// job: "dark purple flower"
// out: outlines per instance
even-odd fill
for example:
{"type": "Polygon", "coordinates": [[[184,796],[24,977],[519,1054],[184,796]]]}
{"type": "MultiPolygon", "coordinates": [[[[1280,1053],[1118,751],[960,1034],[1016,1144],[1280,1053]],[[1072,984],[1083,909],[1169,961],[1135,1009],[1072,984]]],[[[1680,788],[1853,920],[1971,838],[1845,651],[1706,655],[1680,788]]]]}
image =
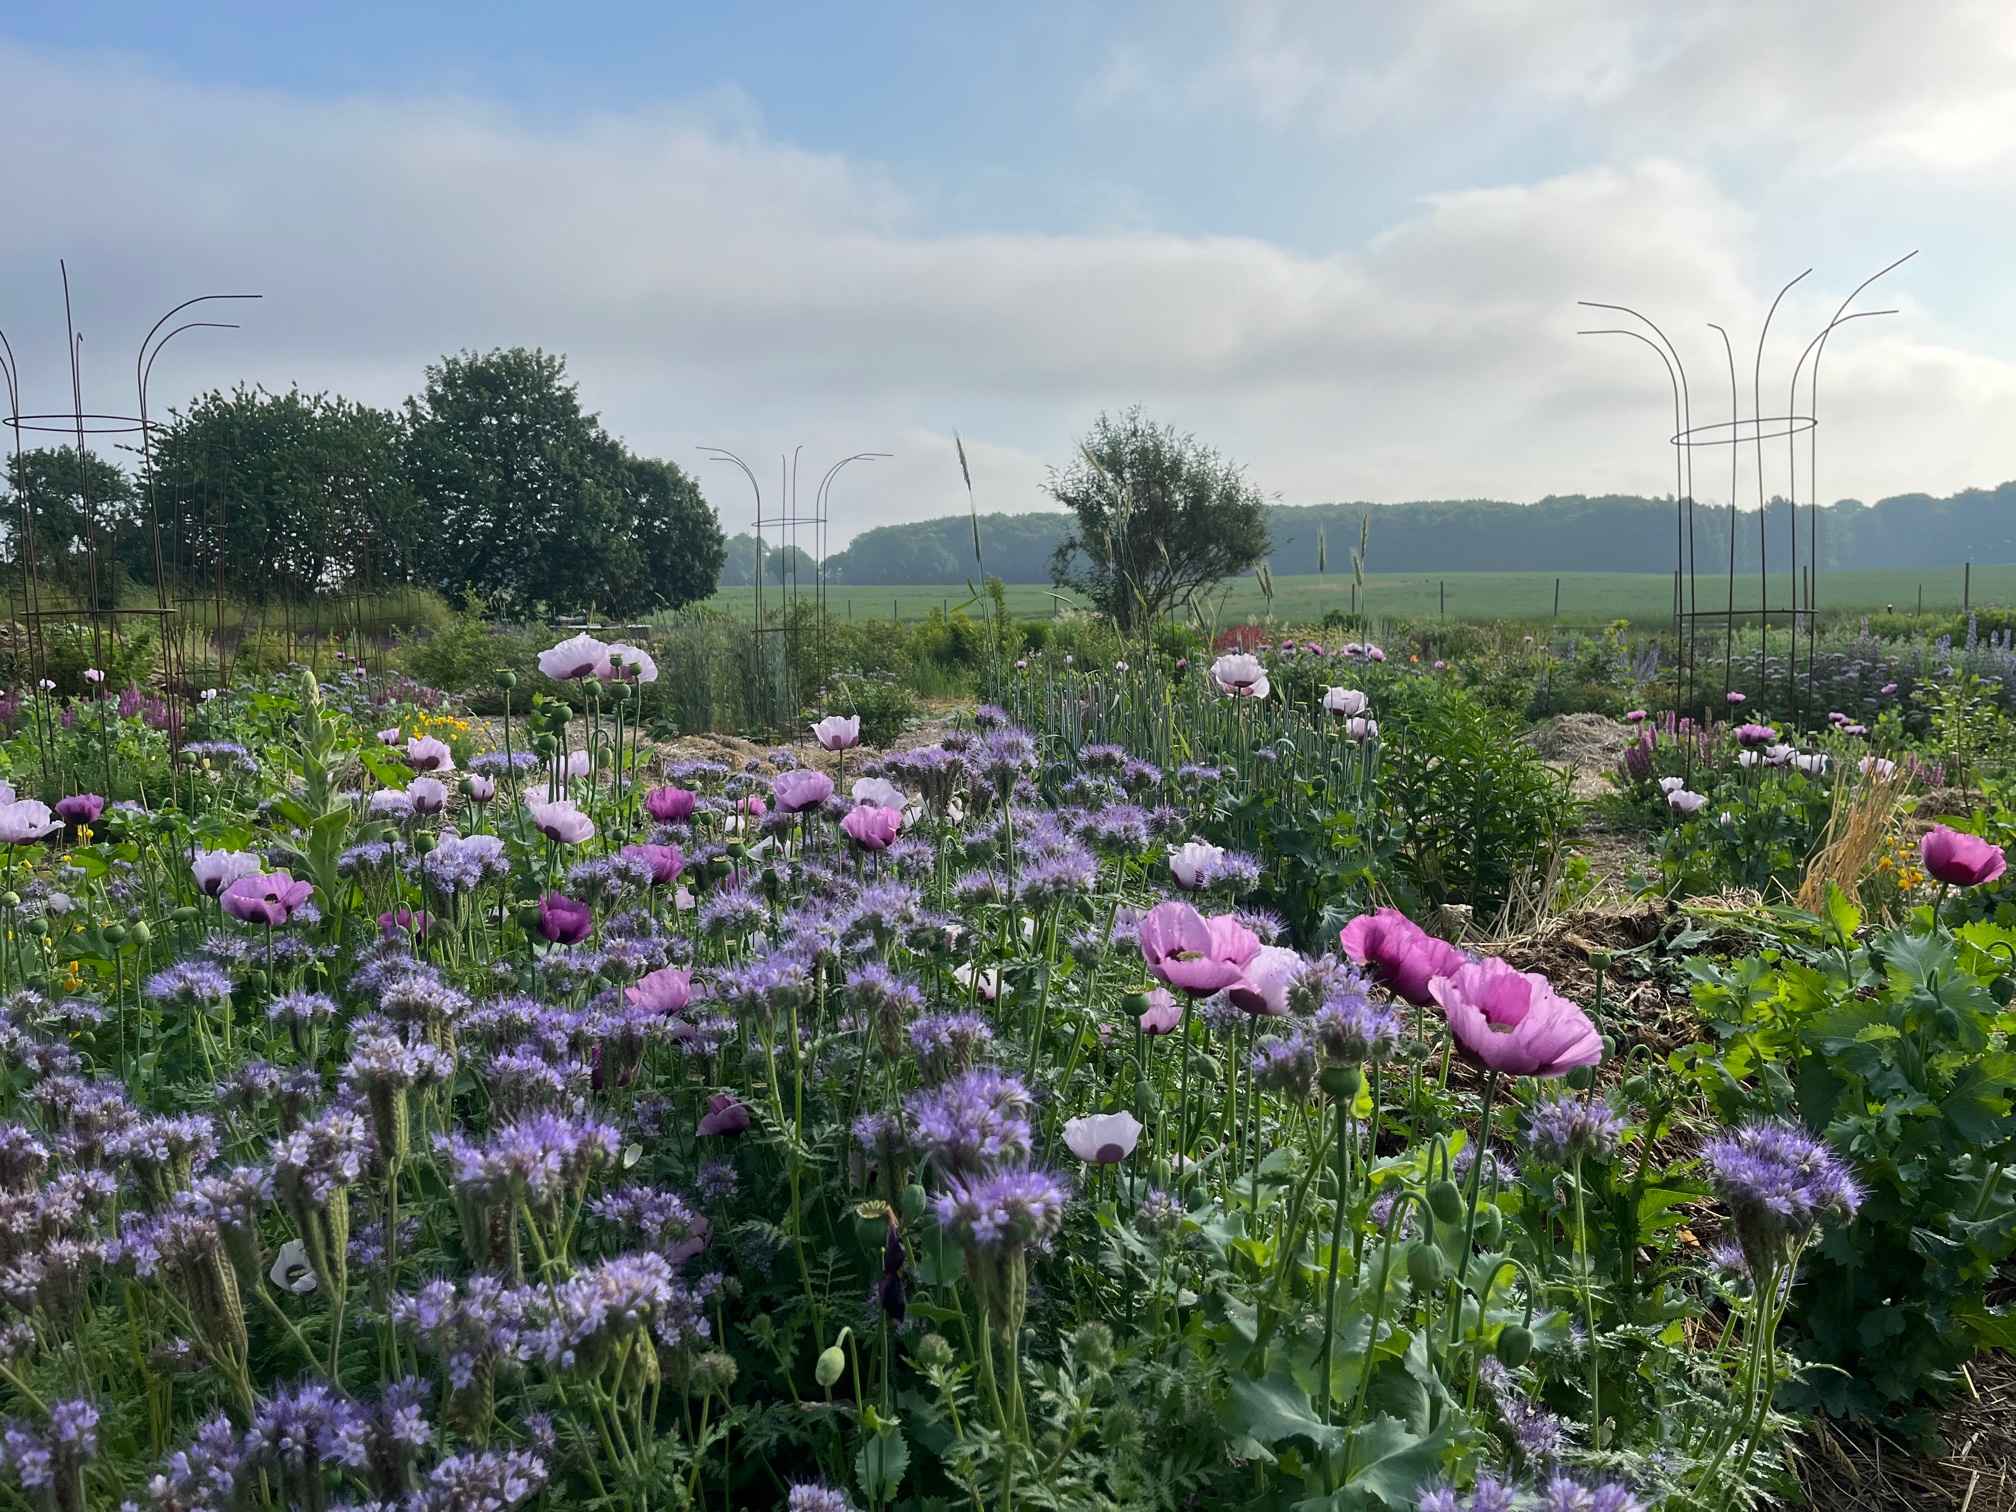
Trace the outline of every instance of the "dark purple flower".
{"type": "Polygon", "coordinates": [[[748,1108],[731,1094],[721,1093],[709,1097],[707,1111],[696,1125],[696,1134],[701,1136],[732,1135],[743,1133],[751,1126],[751,1117],[748,1108]]]}
{"type": "Polygon", "coordinates": [[[106,805],[106,799],[99,794],[85,793],[63,797],[54,805],[54,814],[73,828],[97,823],[106,805]]]}
{"type": "Polygon", "coordinates": [[[554,892],[547,892],[539,899],[537,928],[541,936],[552,943],[570,945],[577,944],[588,936],[592,927],[592,916],[587,906],[554,892]]]}

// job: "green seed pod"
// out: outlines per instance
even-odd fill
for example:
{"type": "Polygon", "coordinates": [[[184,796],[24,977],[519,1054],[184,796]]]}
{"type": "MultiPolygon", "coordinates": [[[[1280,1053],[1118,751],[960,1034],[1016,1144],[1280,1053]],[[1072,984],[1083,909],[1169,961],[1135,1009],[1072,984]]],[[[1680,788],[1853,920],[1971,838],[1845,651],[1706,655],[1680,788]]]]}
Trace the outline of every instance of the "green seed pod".
{"type": "Polygon", "coordinates": [[[1525,1364],[1532,1354],[1534,1341],[1532,1332],[1522,1325],[1510,1324],[1502,1329],[1496,1342],[1495,1353],[1500,1362],[1511,1368],[1517,1368],[1525,1364]]]}
{"type": "Polygon", "coordinates": [[[130,940],[138,947],[145,947],[152,943],[153,935],[151,928],[145,921],[138,921],[130,927],[130,940]]]}
{"type": "Polygon", "coordinates": [[[1989,986],[1990,996],[2001,1006],[2008,1006],[2016,995],[2016,976],[2005,974],[1995,979],[1989,986]]]}
{"type": "Polygon", "coordinates": [[[199,916],[199,911],[195,906],[185,905],[176,908],[169,915],[170,921],[177,924],[186,924],[195,921],[199,916]]]}
{"type": "Polygon", "coordinates": [[[1496,1247],[1503,1235],[1503,1215],[1500,1209],[1493,1204],[1486,1203],[1479,1206],[1476,1237],[1479,1244],[1488,1250],[1496,1247]]]}
{"type": "Polygon", "coordinates": [[[508,690],[515,689],[518,683],[517,673],[507,669],[498,671],[496,678],[496,685],[502,689],[508,690]]]}
{"type": "Polygon", "coordinates": [[[1564,1079],[1567,1086],[1574,1091],[1587,1092],[1593,1085],[1594,1077],[1593,1068],[1583,1066],[1574,1068],[1567,1073],[1564,1079]]]}
{"type": "Polygon", "coordinates": [[[38,917],[25,921],[22,926],[23,931],[29,936],[39,938],[48,936],[49,926],[46,919],[38,917]]]}
{"type": "Polygon", "coordinates": [[[414,837],[412,847],[416,854],[424,855],[432,852],[436,847],[436,837],[430,832],[424,832],[414,837]]]}
{"type": "Polygon", "coordinates": [[[815,1381],[824,1390],[831,1390],[839,1381],[844,1373],[846,1364],[844,1352],[837,1342],[822,1352],[815,1365],[815,1381]]]}
{"type": "Polygon", "coordinates": [[[922,1184],[912,1183],[904,1187],[899,1198],[899,1208],[904,1220],[910,1223],[918,1222],[923,1216],[929,1199],[922,1184]]]}
{"type": "Polygon", "coordinates": [[[1426,1194],[1430,1210],[1438,1222],[1452,1225],[1462,1221],[1465,1211],[1463,1194],[1454,1181],[1445,1177],[1430,1184],[1426,1194]]]}
{"type": "Polygon", "coordinates": [[[866,1253],[879,1253],[886,1244],[888,1231],[888,1219],[880,1214],[870,1216],[857,1214],[854,1220],[854,1233],[857,1242],[866,1253]]]}
{"type": "Polygon", "coordinates": [[[0,907],[11,909],[19,907],[22,900],[18,892],[9,890],[4,893],[0,893],[0,907]]]}
{"type": "Polygon", "coordinates": [[[941,1334],[934,1332],[927,1334],[919,1341],[916,1352],[917,1359],[926,1369],[942,1369],[950,1366],[956,1357],[950,1342],[941,1334]]]}
{"type": "Polygon", "coordinates": [[[1448,1279],[1445,1257],[1439,1247],[1426,1240],[1414,1244],[1408,1253],[1407,1268],[1410,1279],[1418,1292],[1432,1292],[1442,1287],[1448,1279]]]}
{"type": "Polygon", "coordinates": [[[1341,1102],[1354,1101],[1363,1085],[1363,1071],[1357,1064],[1326,1064],[1320,1074],[1321,1085],[1331,1097],[1341,1102]]]}
{"type": "Polygon", "coordinates": [[[101,932],[102,936],[108,944],[116,947],[124,943],[128,937],[128,930],[123,924],[113,923],[105,926],[101,932]]]}

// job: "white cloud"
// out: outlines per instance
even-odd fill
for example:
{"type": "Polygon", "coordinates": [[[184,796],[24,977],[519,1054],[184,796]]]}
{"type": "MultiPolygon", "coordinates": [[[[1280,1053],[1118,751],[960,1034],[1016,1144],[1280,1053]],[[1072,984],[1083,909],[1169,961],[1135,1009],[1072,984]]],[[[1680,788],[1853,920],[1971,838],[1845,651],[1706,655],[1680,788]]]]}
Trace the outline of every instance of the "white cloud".
{"type": "MultiPolygon", "coordinates": [[[[808,469],[862,448],[898,454],[848,471],[834,501],[838,531],[965,510],[950,432],[966,435],[982,511],[1048,507],[1039,485],[1095,411],[1137,401],[1248,463],[1255,482],[1289,502],[1666,489],[1672,478],[1661,375],[1649,355],[1576,338],[1580,296],[1640,303],[1671,326],[1709,393],[1721,359],[1701,321],[1721,318],[1747,343],[1770,295],[1751,268],[1758,213],[1708,168],[1666,156],[1637,156],[1528,184],[1437,193],[1365,243],[1318,256],[1253,238],[1152,232],[944,234],[885,170],[766,139],[737,99],[552,128],[463,100],[361,99],[331,103],[181,84],[117,59],[59,59],[0,47],[0,91],[18,102],[15,162],[35,165],[0,255],[1,313],[45,408],[60,403],[61,326],[54,258],[71,256],[97,408],[125,408],[119,374],[139,333],[174,300],[214,287],[255,287],[268,295],[236,335],[184,339],[156,373],[157,402],[238,378],[396,402],[441,351],[522,342],[567,352],[586,401],[634,445],[695,470],[732,530],[750,513],[740,477],[703,461],[701,444],[731,445],[756,463],[803,441],[808,469]]],[[[1829,347],[1824,485],[1837,492],[1943,491],[2016,473],[2002,418],[2016,397],[2016,369],[1954,337],[1957,317],[1916,305],[1881,329],[1873,321],[1829,347]]],[[[1769,359],[1788,362],[1846,289],[1883,259],[1842,238],[1815,279],[1827,291],[1787,302],[1769,359]]],[[[1605,101],[1622,87],[1605,70],[1561,69],[1558,92],[1605,101]]],[[[1282,60],[1282,97],[1304,86],[1282,60]]]]}

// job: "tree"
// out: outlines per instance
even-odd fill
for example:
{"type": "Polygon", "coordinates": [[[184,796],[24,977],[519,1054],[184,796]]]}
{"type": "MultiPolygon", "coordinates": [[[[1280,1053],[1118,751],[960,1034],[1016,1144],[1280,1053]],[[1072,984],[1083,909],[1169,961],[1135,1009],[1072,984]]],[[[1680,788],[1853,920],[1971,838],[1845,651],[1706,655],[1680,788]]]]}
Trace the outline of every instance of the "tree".
{"type": "Polygon", "coordinates": [[[1050,568],[1055,584],[1083,593],[1125,632],[1190,603],[1203,590],[1260,562],[1270,549],[1265,500],[1234,465],[1189,434],[1146,420],[1137,405],[1117,418],[1102,413],[1080,445],[1078,460],[1065,470],[1052,469],[1047,491],[1075,515],[1075,528],[1055,549],[1050,568]]]}
{"type": "MultiPolygon", "coordinates": [[[[765,584],[783,584],[792,579],[806,586],[813,584],[817,571],[817,562],[797,545],[782,545],[766,540],[760,544],[765,584]]],[[[726,542],[723,568],[719,574],[722,586],[747,587],[754,585],[758,547],[757,537],[745,532],[737,534],[726,542]]]]}
{"type": "Polygon", "coordinates": [[[686,602],[711,592],[721,550],[719,526],[690,479],[672,465],[634,457],[580,406],[575,387],[566,380],[564,359],[536,350],[516,348],[449,357],[427,370],[425,393],[407,404],[408,472],[430,520],[428,578],[448,594],[473,591],[506,611],[595,609],[619,616],[686,602]]]}
{"type": "Polygon", "coordinates": [[[127,472],[87,450],[80,456],[74,447],[43,447],[7,457],[5,511],[0,513],[0,538],[5,540],[9,566],[25,569],[27,555],[23,550],[24,504],[33,523],[33,558],[39,580],[81,600],[90,597],[89,548],[95,536],[97,555],[97,606],[114,607],[124,575],[151,560],[151,539],[146,532],[139,493],[127,472]]]}
{"type": "Polygon", "coordinates": [[[344,399],[292,389],[281,394],[241,386],[227,394],[216,390],[200,398],[154,441],[155,496],[162,523],[164,564],[172,571],[194,572],[206,580],[220,565],[228,592],[256,601],[413,580],[424,526],[405,472],[403,423],[398,415],[344,399]]]}
{"type": "Polygon", "coordinates": [[[727,548],[714,510],[707,504],[696,481],[672,462],[625,455],[625,491],[630,535],[642,550],[642,580],[627,587],[622,598],[609,600],[622,613],[637,613],[637,606],[674,609],[710,596],[718,584],[727,548]]]}

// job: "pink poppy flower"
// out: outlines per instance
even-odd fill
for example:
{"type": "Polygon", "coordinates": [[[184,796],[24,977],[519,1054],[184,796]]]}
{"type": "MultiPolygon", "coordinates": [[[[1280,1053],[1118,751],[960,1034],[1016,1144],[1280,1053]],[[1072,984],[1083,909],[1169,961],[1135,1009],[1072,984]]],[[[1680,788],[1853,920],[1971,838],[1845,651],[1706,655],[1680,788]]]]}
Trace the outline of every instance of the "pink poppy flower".
{"type": "Polygon", "coordinates": [[[1425,1008],[1432,1000],[1429,985],[1432,978],[1453,972],[1466,961],[1463,953],[1445,941],[1429,935],[1397,909],[1387,908],[1353,919],[1340,934],[1340,946],[1350,960],[1367,968],[1384,987],[1408,1002],[1425,1008]]]}
{"type": "Polygon", "coordinates": [[[1944,884],[1966,888],[1993,882],[2003,876],[2006,870],[2006,857],[2003,849],[1978,836],[1959,832],[1942,825],[1930,829],[1921,840],[1921,855],[1928,873],[1944,884]]]}
{"type": "Polygon", "coordinates": [[[674,786],[660,786],[647,791],[643,806],[652,819],[660,823],[671,823],[688,819],[694,811],[697,803],[697,794],[674,786]]]}
{"type": "Polygon", "coordinates": [[[1221,915],[1207,920],[1187,903],[1172,901],[1157,905],[1142,921],[1139,934],[1140,947],[1149,972],[1166,984],[1193,997],[1208,997],[1243,980],[1246,968],[1260,950],[1258,938],[1232,915],[1221,915]]]}
{"type": "Polygon", "coordinates": [[[1494,956],[1435,977],[1430,985],[1435,1000],[1442,1006],[1459,1049],[1472,1062],[1490,1071],[1511,1075],[1558,1076],[1579,1067],[1597,1065],[1602,1055],[1600,1038],[1592,1022],[1577,1004],[1556,994],[1545,975],[1521,972],[1494,956]]]}
{"type": "Polygon", "coordinates": [[[873,805],[862,805],[849,810],[841,819],[841,829],[866,851],[875,852],[883,851],[897,838],[902,826],[902,814],[895,809],[873,805]]]}

